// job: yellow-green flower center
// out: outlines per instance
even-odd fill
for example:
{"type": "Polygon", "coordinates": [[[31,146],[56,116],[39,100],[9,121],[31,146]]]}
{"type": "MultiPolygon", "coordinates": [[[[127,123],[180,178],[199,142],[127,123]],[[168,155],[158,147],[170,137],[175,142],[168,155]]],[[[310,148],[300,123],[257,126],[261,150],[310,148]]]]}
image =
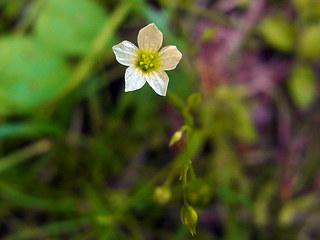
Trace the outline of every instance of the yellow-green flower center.
{"type": "Polygon", "coordinates": [[[153,52],[141,51],[138,53],[138,57],[136,62],[136,66],[144,72],[148,72],[156,70],[159,68],[159,59],[158,54],[157,52],[153,52]]]}

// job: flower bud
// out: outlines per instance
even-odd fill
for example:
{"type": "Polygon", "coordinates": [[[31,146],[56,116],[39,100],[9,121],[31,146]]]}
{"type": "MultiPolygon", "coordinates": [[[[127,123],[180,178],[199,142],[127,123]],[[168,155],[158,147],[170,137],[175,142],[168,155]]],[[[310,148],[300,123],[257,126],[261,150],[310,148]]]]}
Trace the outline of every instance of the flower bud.
{"type": "Polygon", "coordinates": [[[190,95],[187,100],[188,104],[188,106],[192,108],[192,107],[196,107],[201,103],[202,99],[201,95],[199,94],[201,93],[194,93],[190,95]]]}
{"type": "Polygon", "coordinates": [[[207,28],[202,32],[201,39],[202,42],[206,42],[211,40],[214,36],[216,33],[216,29],[211,27],[210,27],[208,28],[207,28]]]}
{"type": "Polygon", "coordinates": [[[179,130],[175,132],[172,137],[170,141],[169,146],[171,146],[177,142],[181,140],[183,132],[184,131],[179,130]]]}
{"type": "Polygon", "coordinates": [[[164,186],[159,186],[155,189],[153,197],[155,201],[160,204],[162,205],[168,202],[171,198],[171,192],[169,188],[170,187],[164,186]]]}
{"type": "Polygon", "coordinates": [[[196,228],[198,217],[196,212],[193,207],[186,203],[182,206],[180,215],[182,223],[185,225],[193,236],[196,234],[196,228]]]}

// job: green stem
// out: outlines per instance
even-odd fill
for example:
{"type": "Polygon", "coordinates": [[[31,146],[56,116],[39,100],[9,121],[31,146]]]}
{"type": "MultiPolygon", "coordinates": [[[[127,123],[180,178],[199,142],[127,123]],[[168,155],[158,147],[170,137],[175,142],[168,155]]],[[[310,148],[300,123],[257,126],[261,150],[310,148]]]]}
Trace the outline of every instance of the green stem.
{"type": "Polygon", "coordinates": [[[177,7],[194,14],[211,20],[225,26],[229,27],[233,27],[234,25],[229,18],[229,17],[223,14],[222,13],[211,8],[209,9],[199,6],[201,5],[191,4],[193,5],[186,4],[182,4],[177,7]]]}
{"type": "Polygon", "coordinates": [[[76,68],[73,75],[70,80],[64,86],[59,95],[55,101],[56,101],[63,97],[80,85],[83,81],[87,78],[94,67],[98,59],[104,54],[105,50],[106,43],[108,43],[116,30],[121,23],[127,15],[133,4],[128,1],[123,1],[114,12],[111,17],[107,19],[100,33],[94,41],[91,49],[87,55],[80,63],[76,68]]]}
{"type": "Polygon", "coordinates": [[[196,176],[193,165],[192,164],[191,162],[189,168],[191,178],[193,181],[196,177],[196,176]]]}
{"type": "Polygon", "coordinates": [[[20,229],[16,233],[11,235],[6,238],[6,240],[23,239],[34,239],[39,237],[40,236],[46,236],[47,238],[54,239],[52,238],[58,236],[62,233],[66,234],[67,233],[71,233],[79,231],[82,227],[90,224],[91,223],[91,219],[87,218],[79,218],[81,219],[64,220],[66,221],[55,222],[47,224],[37,227],[30,227],[20,229]]]}
{"type": "Polygon", "coordinates": [[[45,2],[46,1],[40,0],[36,0],[32,2],[28,8],[25,15],[19,22],[17,26],[15,32],[16,30],[17,35],[24,35],[30,26],[32,26],[32,25],[37,18],[45,2]]]}
{"type": "Polygon", "coordinates": [[[39,141],[12,154],[8,156],[1,158],[0,159],[0,173],[12,167],[33,157],[44,153],[50,150],[51,146],[51,144],[48,140],[44,139],[39,141]]]}

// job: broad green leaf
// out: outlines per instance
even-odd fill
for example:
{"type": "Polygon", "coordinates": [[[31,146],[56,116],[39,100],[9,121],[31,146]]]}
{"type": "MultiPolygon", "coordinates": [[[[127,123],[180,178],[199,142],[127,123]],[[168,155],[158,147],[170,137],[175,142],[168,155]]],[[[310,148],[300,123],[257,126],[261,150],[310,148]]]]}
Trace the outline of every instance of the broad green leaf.
{"type": "Polygon", "coordinates": [[[262,20],[262,21],[259,26],[259,29],[262,35],[269,44],[275,48],[281,51],[285,52],[289,52],[293,48],[294,38],[294,31],[293,27],[287,19],[283,17],[273,16],[269,16],[262,20]]]}
{"type": "Polygon", "coordinates": [[[69,78],[69,72],[63,60],[58,56],[46,50],[33,39],[24,37],[7,37],[0,40],[0,98],[1,102],[0,109],[0,114],[20,113],[29,112],[35,108],[49,100],[57,94],[61,87],[69,78]]]}
{"type": "Polygon", "coordinates": [[[320,40],[319,42],[320,36],[320,26],[318,25],[310,25],[312,26],[307,26],[302,32],[300,36],[300,39],[298,48],[298,52],[300,56],[308,59],[314,59],[320,57],[320,40]]]}
{"type": "Polygon", "coordinates": [[[83,55],[88,52],[95,37],[101,29],[106,19],[106,16],[102,9],[91,0],[48,0],[36,23],[35,28],[36,35],[43,41],[55,49],[63,52],[67,54],[79,55],[83,55]]]}
{"type": "Polygon", "coordinates": [[[309,67],[301,65],[297,65],[293,70],[290,78],[288,82],[289,86],[289,90],[295,103],[302,109],[306,108],[315,100],[317,92],[316,79],[314,71],[309,67]]]}

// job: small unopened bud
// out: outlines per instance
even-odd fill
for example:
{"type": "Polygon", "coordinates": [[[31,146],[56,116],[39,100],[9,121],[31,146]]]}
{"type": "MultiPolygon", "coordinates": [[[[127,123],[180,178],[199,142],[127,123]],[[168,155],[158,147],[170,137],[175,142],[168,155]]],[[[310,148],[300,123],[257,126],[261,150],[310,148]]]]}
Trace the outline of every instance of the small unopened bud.
{"type": "Polygon", "coordinates": [[[180,215],[182,223],[185,225],[193,236],[196,234],[196,228],[198,217],[196,212],[193,207],[186,203],[182,206],[180,215]]]}
{"type": "Polygon", "coordinates": [[[202,99],[201,94],[199,93],[194,93],[190,95],[187,100],[189,108],[190,107],[196,107],[201,103],[202,99]]]}
{"type": "Polygon", "coordinates": [[[171,192],[169,188],[170,187],[164,186],[159,186],[155,188],[154,195],[153,194],[154,199],[157,203],[162,204],[162,205],[168,202],[171,198],[171,192]]]}
{"type": "Polygon", "coordinates": [[[216,32],[216,29],[214,28],[209,28],[205,29],[202,33],[201,40],[204,42],[210,41],[214,36],[216,32]]]}
{"type": "Polygon", "coordinates": [[[183,132],[184,131],[178,130],[180,131],[176,131],[173,135],[170,141],[169,146],[171,146],[177,142],[181,140],[183,132]]]}

